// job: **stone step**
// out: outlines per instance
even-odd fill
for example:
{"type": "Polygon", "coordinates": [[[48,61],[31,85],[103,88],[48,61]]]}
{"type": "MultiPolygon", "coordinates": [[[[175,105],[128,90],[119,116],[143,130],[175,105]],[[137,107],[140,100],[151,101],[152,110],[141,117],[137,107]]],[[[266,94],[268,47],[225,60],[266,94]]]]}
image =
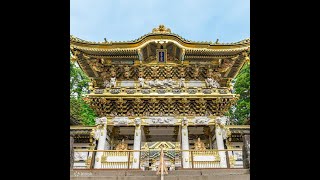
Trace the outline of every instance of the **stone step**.
{"type": "MultiPolygon", "coordinates": [[[[198,179],[199,180],[216,180],[221,179],[221,180],[225,179],[234,180],[250,180],[250,173],[248,169],[201,169],[197,170],[193,169],[189,169],[187,170],[183,170],[169,171],[169,174],[165,175],[165,179],[180,180],[198,179]]],[[[134,180],[138,179],[149,180],[156,180],[160,179],[160,175],[156,175],[155,171],[130,170],[100,170],[97,169],[93,170],[70,170],[70,179],[75,180],[98,180],[102,179],[119,180],[134,180]]]]}
{"type": "MultiPolygon", "coordinates": [[[[250,175],[248,174],[241,174],[237,175],[209,175],[193,176],[189,175],[183,176],[182,175],[178,176],[164,176],[164,180],[250,180],[250,175]]],[[[160,176],[95,176],[91,177],[70,177],[70,180],[142,180],[160,180],[160,176]]]]}
{"type": "MultiPolygon", "coordinates": [[[[94,176],[109,176],[107,175],[114,176],[133,176],[137,175],[140,176],[155,175],[156,173],[155,171],[151,171],[133,170],[102,170],[97,169],[93,170],[72,170],[70,171],[71,177],[74,173],[76,176],[80,174],[94,176]]],[[[169,171],[169,175],[197,175],[226,174],[249,174],[249,170],[247,169],[201,169],[197,170],[193,169],[190,169],[186,170],[181,170],[169,171]]]]}

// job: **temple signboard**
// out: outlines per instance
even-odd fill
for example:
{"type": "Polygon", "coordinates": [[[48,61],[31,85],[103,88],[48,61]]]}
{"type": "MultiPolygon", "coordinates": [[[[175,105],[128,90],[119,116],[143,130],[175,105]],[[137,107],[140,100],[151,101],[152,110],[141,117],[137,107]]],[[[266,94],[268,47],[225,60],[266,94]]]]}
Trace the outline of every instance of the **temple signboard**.
{"type": "Polygon", "coordinates": [[[156,56],[157,58],[157,62],[160,63],[165,63],[167,59],[167,50],[165,49],[157,49],[156,52],[157,56],[156,56]]]}

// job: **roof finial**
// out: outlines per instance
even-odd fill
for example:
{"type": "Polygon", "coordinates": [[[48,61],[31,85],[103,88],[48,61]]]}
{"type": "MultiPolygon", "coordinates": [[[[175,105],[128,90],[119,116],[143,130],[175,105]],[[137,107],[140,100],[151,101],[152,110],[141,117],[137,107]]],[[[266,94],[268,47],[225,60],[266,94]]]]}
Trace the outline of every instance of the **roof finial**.
{"type": "Polygon", "coordinates": [[[171,33],[171,32],[170,28],[166,28],[165,26],[161,24],[161,26],[160,24],[158,28],[154,28],[152,31],[152,33],[171,33]]]}
{"type": "Polygon", "coordinates": [[[219,44],[219,39],[217,39],[215,43],[215,44],[219,44]]]}

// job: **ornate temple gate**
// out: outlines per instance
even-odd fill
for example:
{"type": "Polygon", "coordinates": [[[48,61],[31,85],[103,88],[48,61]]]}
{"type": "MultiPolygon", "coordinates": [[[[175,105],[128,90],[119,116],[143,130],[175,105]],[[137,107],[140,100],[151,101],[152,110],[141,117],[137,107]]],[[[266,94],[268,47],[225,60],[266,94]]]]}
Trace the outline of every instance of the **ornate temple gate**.
{"type": "Polygon", "coordinates": [[[241,151],[241,148],[233,149],[225,146],[234,146],[227,144],[232,134],[226,123],[227,119],[223,116],[238,99],[238,95],[233,93],[233,89],[231,81],[249,59],[250,40],[248,39],[234,43],[193,42],[185,39],[176,34],[172,33],[170,29],[161,25],[135,41],[121,42],[90,42],[71,36],[70,39],[71,61],[77,61],[83,71],[90,77],[89,92],[85,100],[95,111],[99,117],[96,121],[96,126],[91,129],[89,142],[83,148],[74,150],[79,167],[102,169],[134,169],[155,170],[159,167],[160,147],[163,147],[163,159],[168,170],[183,168],[233,168],[238,158],[236,151],[241,151]]]}
{"type": "Polygon", "coordinates": [[[150,143],[145,143],[143,147],[142,148],[143,152],[142,150],[141,161],[141,167],[146,170],[151,170],[156,171],[159,169],[160,161],[160,156],[161,148],[163,148],[164,154],[164,159],[165,167],[169,170],[175,170],[176,167],[181,167],[181,158],[180,147],[179,142],[174,143],[172,142],[148,142],[150,143]]]}

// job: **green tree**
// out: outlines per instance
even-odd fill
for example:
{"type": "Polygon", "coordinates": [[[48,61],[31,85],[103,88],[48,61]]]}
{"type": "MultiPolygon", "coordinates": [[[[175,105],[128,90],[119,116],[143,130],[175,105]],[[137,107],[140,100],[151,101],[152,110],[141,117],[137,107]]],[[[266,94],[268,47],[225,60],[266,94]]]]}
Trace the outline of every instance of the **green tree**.
{"type": "Polygon", "coordinates": [[[70,60],[70,117],[75,120],[77,120],[80,124],[87,125],[94,125],[96,116],[95,112],[93,110],[83,99],[88,90],[88,84],[90,81],[88,77],[84,73],[81,69],[76,62],[71,62],[70,60]]]}
{"type": "Polygon", "coordinates": [[[235,106],[231,107],[231,108],[227,114],[229,117],[231,121],[231,123],[240,125],[245,123],[246,121],[250,116],[250,64],[248,61],[243,67],[233,82],[234,84],[234,93],[240,95],[240,97],[235,106]]]}

